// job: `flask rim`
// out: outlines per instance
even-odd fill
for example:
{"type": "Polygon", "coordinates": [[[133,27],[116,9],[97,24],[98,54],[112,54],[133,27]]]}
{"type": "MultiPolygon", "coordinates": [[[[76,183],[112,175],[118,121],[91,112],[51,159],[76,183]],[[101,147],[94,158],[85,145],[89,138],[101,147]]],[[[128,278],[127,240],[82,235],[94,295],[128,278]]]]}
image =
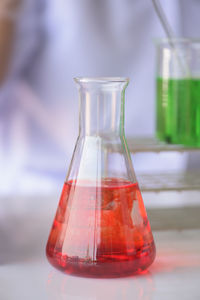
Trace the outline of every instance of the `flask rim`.
{"type": "Polygon", "coordinates": [[[175,44],[197,44],[195,43],[199,44],[200,42],[200,38],[186,37],[182,37],[172,38],[170,39],[166,37],[162,37],[164,38],[154,38],[153,40],[155,45],[157,46],[161,45],[170,44],[170,42],[174,43],[175,44]]]}
{"type": "Polygon", "coordinates": [[[127,83],[129,82],[129,78],[127,77],[76,77],[74,78],[75,82],[80,83],[127,83]]]}

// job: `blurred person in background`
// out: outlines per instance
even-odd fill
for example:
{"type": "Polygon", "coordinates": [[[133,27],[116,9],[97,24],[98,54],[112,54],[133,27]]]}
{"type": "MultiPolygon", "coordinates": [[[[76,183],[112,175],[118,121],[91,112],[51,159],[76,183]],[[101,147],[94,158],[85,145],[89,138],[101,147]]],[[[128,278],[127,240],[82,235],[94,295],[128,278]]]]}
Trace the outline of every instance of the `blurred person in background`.
{"type": "Polygon", "coordinates": [[[37,55],[38,51],[40,51],[43,44],[43,37],[42,14],[46,3],[42,0],[1,0],[0,3],[0,162],[2,171],[1,176],[1,193],[11,194],[17,192],[18,186],[24,180],[22,171],[30,159],[30,150],[34,136],[38,134],[33,128],[33,122],[38,123],[34,115],[31,104],[36,103],[31,97],[34,93],[31,89],[31,83],[29,79],[29,73],[37,55]]]}
{"type": "MultiPolygon", "coordinates": [[[[164,33],[154,11],[151,1],[112,0],[108,1],[88,0],[81,1],[65,0],[1,0],[0,5],[0,147],[0,160],[3,170],[1,177],[1,191],[7,194],[39,191],[53,191],[55,178],[59,177],[60,183],[64,178],[72,153],[77,135],[78,125],[78,94],[72,78],[76,76],[130,76],[130,83],[126,97],[126,136],[154,135],[155,103],[154,81],[155,77],[155,51],[153,41],[154,37],[163,37],[164,33]]],[[[199,16],[200,2],[196,0],[186,1],[163,0],[162,5],[172,27],[178,36],[199,37],[199,16]]],[[[183,157],[175,165],[183,163],[183,157]]],[[[167,160],[164,164],[170,164],[167,160]]]]}

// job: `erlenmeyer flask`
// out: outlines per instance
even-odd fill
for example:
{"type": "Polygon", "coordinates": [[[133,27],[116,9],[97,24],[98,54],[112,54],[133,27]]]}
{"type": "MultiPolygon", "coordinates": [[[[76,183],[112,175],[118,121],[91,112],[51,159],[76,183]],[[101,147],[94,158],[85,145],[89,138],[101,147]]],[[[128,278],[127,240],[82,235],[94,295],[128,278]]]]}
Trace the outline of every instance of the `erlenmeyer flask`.
{"type": "Polygon", "coordinates": [[[141,195],[134,172],[124,133],[124,99],[125,89],[128,84],[128,79],[124,78],[75,78],[79,91],[80,111],[79,115],[80,119],[79,134],[66,180],[63,189],[55,218],[48,241],[46,251],[48,259],[52,265],[68,274],[91,277],[114,277],[130,275],[146,269],[153,261],[155,257],[155,246],[151,230],[141,195]]]}

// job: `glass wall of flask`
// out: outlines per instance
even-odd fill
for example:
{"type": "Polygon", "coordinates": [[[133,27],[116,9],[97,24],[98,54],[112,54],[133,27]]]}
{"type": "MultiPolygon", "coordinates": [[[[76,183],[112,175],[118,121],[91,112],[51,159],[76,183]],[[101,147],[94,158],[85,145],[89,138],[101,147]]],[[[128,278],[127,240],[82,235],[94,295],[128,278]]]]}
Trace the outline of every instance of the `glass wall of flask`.
{"type": "Polygon", "coordinates": [[[128,79],[124,78],[75,78],[79,91],[79,100],[80,104],[79,113],[79,134],[67,176],[47,244],[46,251],[49,262],[58,269],[72,275],[91,277],[114,277],[125,276],[141,272],[151,265],[155,257],[155,245],[139,187],[134,172],[124,133],[124,100],[125,90],[128,84],[128,79]]]}

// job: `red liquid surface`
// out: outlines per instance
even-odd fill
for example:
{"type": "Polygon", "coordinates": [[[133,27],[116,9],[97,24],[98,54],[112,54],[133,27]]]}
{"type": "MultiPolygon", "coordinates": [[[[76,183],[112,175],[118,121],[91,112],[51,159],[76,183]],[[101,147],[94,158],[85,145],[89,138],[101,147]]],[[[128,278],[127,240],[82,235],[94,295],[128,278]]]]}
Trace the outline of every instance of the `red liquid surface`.
{"type": "Polygon", "coordinates": [[[46,249],[47,257],[51,264],[57,268],[69,274],[80,276],[93,277],[114,277],[130,275],[145,270],[153,261],[155,257],[155,247],[150,227],[139,188],[137,183],[132,183],[121,179],[109,178],[101,181],[101,186],[94,186],[88,182],[74,182],[70,181],[65,183],[63,189],[55,218],[50,234],[46,249]]]}

